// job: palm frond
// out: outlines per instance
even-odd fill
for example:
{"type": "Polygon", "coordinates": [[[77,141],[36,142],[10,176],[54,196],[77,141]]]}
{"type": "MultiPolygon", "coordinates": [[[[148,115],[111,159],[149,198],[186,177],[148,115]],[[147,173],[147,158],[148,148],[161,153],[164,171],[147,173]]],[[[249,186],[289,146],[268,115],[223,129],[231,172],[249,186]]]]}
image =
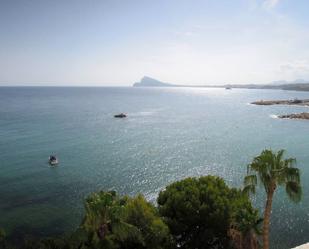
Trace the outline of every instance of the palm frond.
{"type": "Polygon", "coordinates": [[[244,191],[242,192],[248,195],[257,193],[256,192],[256,188],[255,185],[248,185],[244,187],[242,191],[244,191]]]}
{"type": "Polygon", "coordinates": [[[253,174],[251,175],[247,175],[244,179],[244,187],[243,192],[248,195],[253,194],[255,194],[256,190],[257,180],[257,176],[253,174]]]}
{"type": "Polygon", "coordinates": [[[300,201],[302,197],[302,189],[299,183],[291,181],[290,181],[286,183],[286,192],[288,196],[292,201],[296,203],[300,201]]]}
{"type": "Polygon", "coordinates": [[[257,185],[257,176],[253,174],[251,175],[247,175],[244,179],[244,184],[245,186],[250,185],[257,185]]]}
{"type": "Polygon", "coordinates": [[[286,168],[284,173],[285,175],[286,181],[290,181],[298,183],[300,183],[300,170],[297,168],[286,168]]]}
{"type": "Polygon", "coordinates": [[[294,158],[287,158],[289,159],[285,159],[284,162],[285,166],[288,167],[295,167],[296,163],[296,159],[294,158]]]}
{"type": "Polygon", "coordinates": [[[263,218],[259,218],[256,222],[254,228],[254,230],[257,235],[261,235],[263,232],[262,233],[262,228],[263,220],[264,220],[263,218]]]}
{"type": "Polygon", "coordinates": [[[251,164],[248,164],[247,167],[247,175],[249,175],[251,171],[251,164]]]}
{"type": "Polygon", "coordinates": [[[285,150],[282,149],[278,151],[274,156],[275,160],[276,158],[275,165],[276,167],[280,168],[284,165],[281,164],[284,162],[283,155],[284,157],[285,150]]]}

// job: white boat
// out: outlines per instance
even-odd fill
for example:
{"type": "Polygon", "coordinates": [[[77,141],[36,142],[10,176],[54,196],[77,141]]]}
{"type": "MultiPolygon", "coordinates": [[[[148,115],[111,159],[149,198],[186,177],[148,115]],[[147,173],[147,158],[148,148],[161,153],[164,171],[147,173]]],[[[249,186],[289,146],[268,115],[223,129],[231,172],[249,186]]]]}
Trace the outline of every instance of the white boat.
{"type": "Polygon", "coordinates": [[[57,157],[54,155],[50,155],[49,158],[49,164],[53,166],[58,164],[59,163],[57,157]]]}

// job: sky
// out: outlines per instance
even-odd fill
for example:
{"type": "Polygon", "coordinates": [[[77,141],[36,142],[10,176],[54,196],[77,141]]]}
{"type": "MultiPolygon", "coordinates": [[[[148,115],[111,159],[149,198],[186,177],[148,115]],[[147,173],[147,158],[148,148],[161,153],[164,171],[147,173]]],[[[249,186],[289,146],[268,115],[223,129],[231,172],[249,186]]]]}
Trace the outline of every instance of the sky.
{"type": "Polygon", "coordinates": [[[308,14],[309,0],[93,0],[0,0],[0,85],[43,85],[128,86],[139,80],[145,75],[170,83],[191,85],[220,84],[246,84],[251,83],[262,84],[280,80],[309,79],[309,18],[308,14]]]}

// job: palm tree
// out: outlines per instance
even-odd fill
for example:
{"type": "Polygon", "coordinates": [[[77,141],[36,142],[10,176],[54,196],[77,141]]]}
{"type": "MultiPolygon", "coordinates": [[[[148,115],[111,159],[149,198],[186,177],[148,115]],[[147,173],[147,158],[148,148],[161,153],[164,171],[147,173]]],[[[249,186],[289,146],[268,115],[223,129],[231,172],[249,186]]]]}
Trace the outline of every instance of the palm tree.
{"type": "Polygon", "coordinates": [[[99,243],[105,245],[102,247],[106,248],[113,247],[112,244],[124,241],[129,238],[141,241],[142,237],[139,230],[134,226],[124,221],[125,214],[125,210],[124,206],[126,202],[126,198],[125,197],[121,199],[118,197],[114,191],[108,192],[102,192],[92,194],[86,199],[85,206],[85,216],[81,225],[81,226],[88,234],[88,238],[89,242],[95,245],[99,243]]]}
{"type": "Polygon", "coordinates": [[[229,234],[231,238],[234,243],[235,248],[240,249],[260,249],[260,237],[262,234],[261,224],[262,226],[263,219],[259,217],[258,210],[252,208],[247,209],[238,209],[235,215],[230,227],[229,234]]]}
{"type": "Polygon", "coordinates": [[[269,226],[272,204],[273,197],[274,193],[278,186],[284,186],[287,194],[290,200],[294,202],[298,202],[301,200],[302,192],[300,181],[300,170],[295,166],[296,160],[293,158],[284,159],[284,150],[280,150],[276,153],[271,150],[263,150],[261,154],[253,159],[252,163],[248,164],[248,170],[247,175],[244,179],[244,192],[249,193],[255,194],[255,190],[259,179],[262,184],[265,190],[267,197],[265,207],[263,225],[263,249],[269,249],[269,226]]]}
{"type": "Polygon", "coordinates": [[[241,212],[242,216],[242,221],[239,225],[238,223],[238,228],[242,235],[242,248],[255,249],[261,248],[260,247],[259,242],[259,239],[262,233],[261,224],[262,226],[263,219],[257,216],[258,215],[253,215],[247,212],[241,212]]]}

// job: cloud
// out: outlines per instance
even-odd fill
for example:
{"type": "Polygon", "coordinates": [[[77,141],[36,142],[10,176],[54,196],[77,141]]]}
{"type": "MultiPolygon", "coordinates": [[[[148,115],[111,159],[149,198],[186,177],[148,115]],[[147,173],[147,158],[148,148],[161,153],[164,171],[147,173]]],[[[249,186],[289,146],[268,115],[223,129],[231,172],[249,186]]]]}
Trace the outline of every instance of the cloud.
{"type": "Polygon", "coordinates": [[[304,78],[308,79],[309,75],[309,61],[304,59],[300,59],[302,60],[294,60],[281,65],[280,65],[278,73],[279,75],[284,76],[285,79],[292,80],[298,78],[304,78]]]}
{"type": "Polygon", "coordinates": [[[292,70],[298,72],[308,72],[309,70],[309,61],[305,60],[299,60],[291,62],[281,65],[281,69],[284,70],[292,70]]]}
{"type": "Polygon", "coordinates": [[[175,34],[178,36],[182,36],[189,37],[195,35],[195,33],[191,31],[187,31],[181,32],[176,31],[175,34]]]}
{"type": "Polygon", "coordinates": [[[265,0],[262,5],[263,5],[264,8],[269,10],[270,9],[274,8],[277,4],[278,5],[280,0],[265,0]]]}

